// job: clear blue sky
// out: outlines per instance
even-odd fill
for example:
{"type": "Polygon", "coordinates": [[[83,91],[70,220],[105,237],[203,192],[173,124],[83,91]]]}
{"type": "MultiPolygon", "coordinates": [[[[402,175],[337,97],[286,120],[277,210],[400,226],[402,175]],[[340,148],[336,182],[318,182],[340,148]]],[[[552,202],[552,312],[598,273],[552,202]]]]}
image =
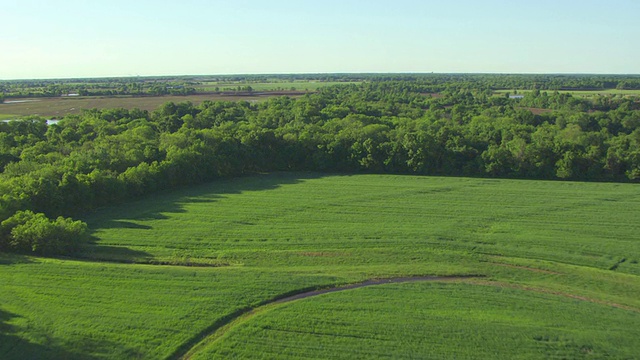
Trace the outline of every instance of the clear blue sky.
{"type": "Polygon", "coordinates": [[[204,74],[381,72],[581,73],[640,73],[640,0],[635,0],[510,0],[437,0],[315,0],[224,0],[0,0],[0,79],[204,74]]]}

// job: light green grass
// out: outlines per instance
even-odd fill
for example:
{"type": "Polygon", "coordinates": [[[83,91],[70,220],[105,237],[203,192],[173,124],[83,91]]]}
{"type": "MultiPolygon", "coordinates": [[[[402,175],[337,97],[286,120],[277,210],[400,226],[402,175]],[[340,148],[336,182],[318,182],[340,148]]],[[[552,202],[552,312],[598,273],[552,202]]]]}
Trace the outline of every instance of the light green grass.
{"type": "Polygon", "coordinates": [[[0,277],[2,284],[0,295],[0,359],[23,359],[98,358],[121,359],[136,358],[159,359],[166,358],[180,346],[222,317],[244,308],[258,305],[262,301],[297,289],[336,282],[334,277],[312,274],[262,271],[258,273],[242,269],[216,268],[199,268],[96,263],[72,261],[25,259],[26,263],[5,263],[25,260],[17,257],[2,257],[4,264],[0,264],[0,277]]]}
{"type": "MultiPolygon", "coordinates": [[[[396,263],[420,263],[427,258],[444,254],[498,254],[506,256],[545,260],[608,269],[624,259],[616,271],[640,275],[640,224],[634,220],[640,208],[640,188],[632,184],[589,183],[376,175],[344,176],[322,176],[318,174],[283,173],[217,182],[102,211],[86,219],[103,246],[121,246],[146,253],[148,257],[170,262],[189,257],[191,262],[219,262],[257,266],[266,266],[276,263],[307,265],[385,265],[390,257],[396,263]]],[[[106,255],[96,250],[94,256],[106,255]]]]}
{"type": "Polygon", "coordinates": [[[312,354],[313,359],[376,359],[380,358],[411,359],[568,359],[594,358],[629,359],[637,355],[640,332],[640,314],[564,297],[497,287],[449,283],[414,283],[376,286],[317,296],[274,307],[233,328],[222,337],[198,354],[194,359],[231,358],[238,359],[296,359],[305,358],[312,354]]]}
{"type": "MultiPolygon", "coordinates": [[[[640,309],[640,226],[636,220],[640,207],[640,188],[633,184],[588,183],[375,175],[329,175],[309,173],[275,173],[221,181],[171,192],[98,211],[85,217],[96,240],[80,254],[86,261],[48,260],[10,256],[0,257],[0,358],[18,358],[29,351],[41,358],[78,357],[163,359],[192,343],[201,334],[240,309],[254,307],[287,293],[315,287],[350,283],[372,278],[403,276],[476,274],[487,276],[469,288],[487,286],[483,281],[514,288],[513,306],[538,299],[545,292],[545,306],[562,311],[567,293],[598,309],[640,309]],[[95,260],[157,264],[168,263],[182,266],[100,263],[95,260]]],[[[382,297],[380,305],[413,297],[411,287],[402,286],[382,297]]],[[[334,323],[336,335],[348,330],[367,309],[352,311],[342,311],[344,329],[334,323]]],[[[432,352],[409,338],[402,344],[416,351],[414,357],[423,358],[432,352]]],[[[600,333],[577,329],[570,339],[580,345],[583,339],[592,339],[600,333]]],[[[482,298],[487,290],[468,290],[482,298]]],[[[413,315],[398,309],[399,319],[413,315]]],[[[308,357],[318,349],[310,342],[308,357]]],[[[415,336],[429,336],[427,327],[415,336]]],[[[627,320],[640,327],[636,316],[627,320]]]]}

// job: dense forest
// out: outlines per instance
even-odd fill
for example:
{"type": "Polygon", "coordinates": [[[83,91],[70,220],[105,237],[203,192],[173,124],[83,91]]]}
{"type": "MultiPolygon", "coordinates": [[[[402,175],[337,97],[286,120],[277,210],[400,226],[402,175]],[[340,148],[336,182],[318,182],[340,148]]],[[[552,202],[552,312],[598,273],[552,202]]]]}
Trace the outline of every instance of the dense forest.
{"type": "Polygon", "coordinates": [[[640,182],[640,99],[615,95],[585,98],[549,89],[640,88],[640,77],[578,76],[401,75],[383,78],[370,74],[362,84],[330,86],[298,98],[276,97],[260,103],[206,101],[196,106],[189,102],[167,103],[153,112],[126,109],[88,110],[79,115],[69,115],[55,125],[48,125],[45,119],[32,117],[0,124],[0,251],[31,252],[47,255],[72,253],[80,248],[89,231],[84,223],[72,219],[92,209],[173,188],[209,181],[217,178],[271,171],[374,172],[381,173],[631,182],[640,182]],[[505,88],[531,89],[518,99],[494,91],[505,88]]]}

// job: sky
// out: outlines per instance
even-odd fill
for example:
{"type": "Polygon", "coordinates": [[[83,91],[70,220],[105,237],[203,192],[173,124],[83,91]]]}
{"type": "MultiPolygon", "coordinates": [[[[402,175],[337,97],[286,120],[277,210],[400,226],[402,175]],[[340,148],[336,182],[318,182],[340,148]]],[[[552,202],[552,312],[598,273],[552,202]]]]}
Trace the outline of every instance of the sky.
{"type": "Polygon", "coordinates": [[[78,78],[85,77],[295,73],[395,73],[418,72],[453,73],[573,73],[640,74],[640,1],[636,0],[510,0],[385,0],[261,0],[0,0],[0,79],[78,78]]]}

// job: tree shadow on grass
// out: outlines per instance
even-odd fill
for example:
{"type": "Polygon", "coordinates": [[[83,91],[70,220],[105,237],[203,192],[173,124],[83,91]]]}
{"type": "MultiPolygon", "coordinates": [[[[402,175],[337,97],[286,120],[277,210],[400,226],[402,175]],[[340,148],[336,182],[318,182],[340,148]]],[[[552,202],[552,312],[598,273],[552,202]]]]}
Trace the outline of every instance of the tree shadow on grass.
{"type": "Polygon", "coordinates": [[[147,225],[139,224],[134,222],[121,220],[112,220],[104,222],[102,227],[103,229],[116,228],[125,228],[132,229],[147,230],[152,229],[152,227],[147,225]]]}
{"type": "Polygon", "coordinates": [[[25,264],[34,262],[30,258],[26,256],[8,253],[4,253],[0,252],[0,266],[4,265],[21,264],[25,264]]]}
{"type": "MultiPolygon", "coordinates": [[[[8,323],[11,319],[18,317],[18,316],[0,309],[0,358],[4,360],[21,359],[66,359],[73,360],[88,359],[97,359],[91,355],[79,353],[66,349],[52,340],[48,341],[52,344],[45,345],[33,343],[16,335],[18,329],[15,326],[8,323]]],[[[90,344],[94,348],[105,347],[98,344],[90,344]]]]}
{"type": "Polygon", "coordinates": [[[211,206],[228,195],[239,194],[244,192],[273,190],[285,185],[299,184],[307,180],[321,178],[327,174],[298,172],[273,172],[275,173],[262,174],[219,180],[203,184],[163,192],[148,196],[142,199],[98,210],[85,218],[92,232],[93,240],[85,247],[82,257],[99,260],[122,262],[148,262],[152,260],[153,256],[142,251],[131,250],[123,246],[109,246],[101,245],[97,233],[102,230],[111,229],[132,229],[138,231],[152,230],[152,226],[143,222],[151,220],[167,220],[171,218],[170,214],[184,213],[189,205],[196,204],[211,204],[211,206]]]}
{"type": "Polygon", "coordinates": [[[75,258],[83,260],[100,261],[120,263],[149,263],[153,257],[152,255],[146,252],[132,249],[122,246],[100,245],[97,241],[96,237],[92,235],[90,242],[83,246],[83,248],[75,258]]]}

